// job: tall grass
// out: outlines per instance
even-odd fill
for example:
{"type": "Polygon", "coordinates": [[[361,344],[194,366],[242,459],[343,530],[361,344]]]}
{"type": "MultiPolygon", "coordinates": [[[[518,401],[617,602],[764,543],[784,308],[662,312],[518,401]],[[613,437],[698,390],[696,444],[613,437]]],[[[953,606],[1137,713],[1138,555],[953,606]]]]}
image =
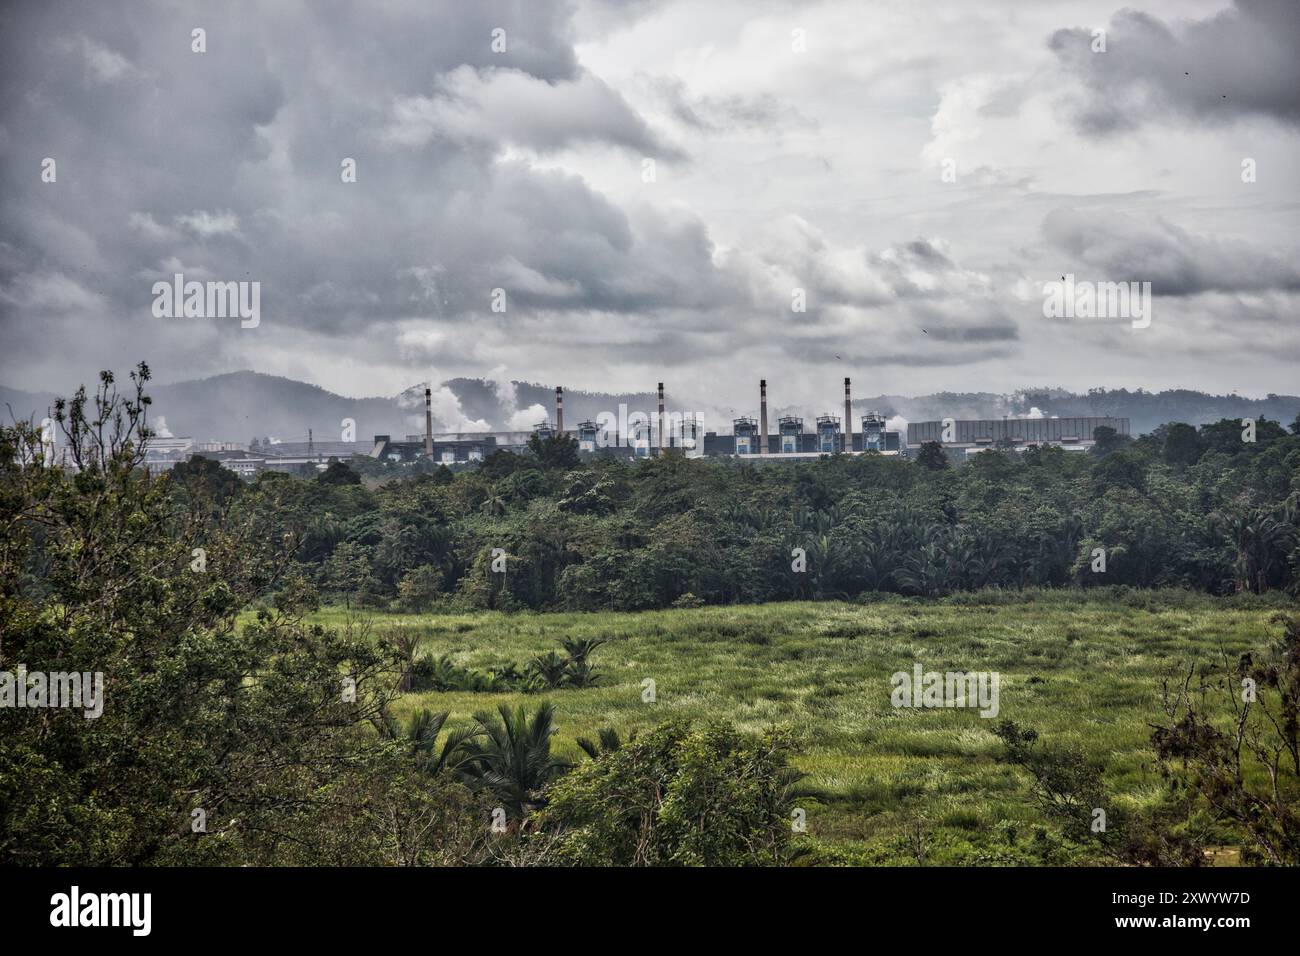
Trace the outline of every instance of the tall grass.
{"type": "MultiPolygon", "coordinates": [[[[983,863],[1021,860],[1027,836],[1040,821],[1015,770],[996,761],[1001,746],[974,709],[900,710],[890,706],[890,676],[919,662],[928,670],[998,671],[1001,676],[1000,716],[1037,728],[1049,742],[1076,745],[1107,766],[1107,781],[1123,800],[1149,801],[1159,789],[1147,725],[1160,717],[1161,680],[1264,643],[1275,628],[1267,622],[1278,602],[1256,598],[1216,599],[1190,592],[1106,591],[983,592],[934,601],[892,597],[885,601],[793,603],[621,613],[375,615],[375,630],[408,629],[418,636],[418,655],[449,655],[457,664],[485,670],[551,651],[567,638],[608,638],[593,658],[603,677],[598,687],[546,692],[557,708],[557,755],[582,759],[574,740],[611,725],[624,735],[675,715],[699,720],[719,716],[750,730],[777,724],[793,729],[803,745],[796,766],[805,773],[800,796],[812,840],[831,858],[863,862],[983,863]],[[645,680],[654,680],[655,701],[643,701],[645,680]]],[[[472,712],[525,701],[522,694],[408,693],[396,712],[425,707],[452,712],[449,727],[467,723],[472,712]]],[[[328,608],[317,615],[323,624],[341,624],[345,612],[328,608]]]]}

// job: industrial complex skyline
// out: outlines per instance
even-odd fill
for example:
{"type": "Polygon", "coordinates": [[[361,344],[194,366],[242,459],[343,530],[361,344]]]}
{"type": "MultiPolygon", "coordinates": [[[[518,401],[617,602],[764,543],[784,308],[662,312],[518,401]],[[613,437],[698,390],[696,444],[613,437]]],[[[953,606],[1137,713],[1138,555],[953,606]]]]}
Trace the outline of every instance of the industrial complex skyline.
{"type": "MultiPolygon", "coordinates": [[[[966,420],[952,418],[909,423],[871,411],[858,415],[853,404],[850,377],[844,377],[843,416],[824,412],[808,423],[802,415],[769,415],[767,380],[758,381],[758,416],[743,414],[722,425],[710,425],[704,416],[671,407],[664,382],[657,383],[653,412],[620,405],[617,414],[607,411],[575,421],[566,418],[564,386],[555,386],[551,409],[538,408],[538,420],[530,430],[475,430],[447,433],[435,428],[431,387],[423,389],[423,431],[403,437],[377,433],[368,441],[357,434],[356,421],[344,418],[341,440],[317,436],[308,428],[307,440],[240,443],[219,441],[195,442],[191,437],[167,435],[147,441],[145,466],[157,474],[197,455],[214,459],[247,481],[267,470],[294,473],[321,471],[332,462],[368,459],[386,465],[476,466],[497,452],[542,452],[534,442],[568,438],[579,458],[647,459],[671,455],[793,462],[816,460],[828,456],[874,454],[909,457],[919,455],[924,444],[936,444],[956,463],[990,450],[1017,452],[1050,446],[1069,452],[1087,451],[1102,440],[1103,434],[1130,436],[1128,417],[1042,415],[966,420]]],[[[57,459],[61,449],[53,431],[46,450],[57,459]]]]}

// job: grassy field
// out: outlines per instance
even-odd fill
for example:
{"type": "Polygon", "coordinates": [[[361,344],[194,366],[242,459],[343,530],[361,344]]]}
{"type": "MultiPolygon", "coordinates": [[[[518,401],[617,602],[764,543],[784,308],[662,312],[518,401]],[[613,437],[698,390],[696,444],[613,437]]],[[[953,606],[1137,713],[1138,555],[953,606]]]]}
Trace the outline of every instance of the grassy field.
{"type": "MultiPolygon", "coordinates": [[[[890,706],[890,675],[920,662],[926,670],[996,671],[1001,675],[1000,716],[1037,729],[1050,743],[1077,745],[1107,767],[1107,782],[1122,801],[1150,801],[1161,787],[1149,746],[1149,722],[1159,719],[1161,679],[1185,673],[1187,666],[1264,644],[1278,629],[1267,622],[1274,609],[1259,602],[1215,599],[1181,593],[1141,592],[1121,596],[1044,592],[943,601],[897,600],[869,604],[791,603],[622,614],[501,614],[425,615],[371,614],[376,631],[413,628],[421,637],[421,654],[451,654],[456,663],[486,670],[512,662],[520,666],[569,637],[608,638],[593,657],[603,678],[597,688],[529,694],[417,693],[401,699],[398,713],[421,707],[451,711],[455,723],[505,700],[533,705],[547,698],[557,705],[560,753],[579,759],[573,739],[612,725],[625,735],[670,716],[726,718],[743,728],[788,727],[802,746],[796,764],[805,775],[798,798],[816,854],[823,862],[956,864],[1041,862],[1033,841],[1039,818],[1020,772],[996,761],[1002,747],[976,709],[913,710],[890,706]],[[656,702],[642,702],[644,679],[655,681],[656,702]]],[[[340,624],[345,612],[330,608],[317,615],[322,624],[340,624]]]]}

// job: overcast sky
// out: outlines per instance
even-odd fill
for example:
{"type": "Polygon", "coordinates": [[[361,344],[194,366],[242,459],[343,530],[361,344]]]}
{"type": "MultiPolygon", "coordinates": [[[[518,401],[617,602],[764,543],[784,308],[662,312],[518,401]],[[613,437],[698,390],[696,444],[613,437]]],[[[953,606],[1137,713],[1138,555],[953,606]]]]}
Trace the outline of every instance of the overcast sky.
{"type": "Polygon", "coordinates": [[[416,382],[465,375],[642,392],[658,381],[718,403],[747,401],[764,375],[784,402],[835,403],[839,378],[852,375],[856,392],[1010,391],[1025,385],[1183,387],[1248,394],[1300,391],[1300,17],[1292,0],[1085,2],[769,2],[380,0],[361,3],[9,3],[0,26],[0,385],[54,391],[145,358],[164,382],[250,367],[356,396],[393,394],[416,382]],[[179,271],[188,279],[259,281],[262,319],[255,329],[231,319],[154,317],[152,284],[179,271]],[[1155,298],[1149,329],[1122,319],[1045,318],[1043,284],[1069,273],[1088,281],[1150,281],[1155,298]],[[342,182],[343,159],[356,160],[356,183],[342,182]],[[792,290],[805,289],[806,312],[792,311],[792,290]],[[194,28],[206,31],[206,53],[192,51],[194,28]],[[505,312],[492,312],[493,289],[505,289],[505,312]],[[55,159],[56,181],[42,181],[43,159],[55,159]]]}

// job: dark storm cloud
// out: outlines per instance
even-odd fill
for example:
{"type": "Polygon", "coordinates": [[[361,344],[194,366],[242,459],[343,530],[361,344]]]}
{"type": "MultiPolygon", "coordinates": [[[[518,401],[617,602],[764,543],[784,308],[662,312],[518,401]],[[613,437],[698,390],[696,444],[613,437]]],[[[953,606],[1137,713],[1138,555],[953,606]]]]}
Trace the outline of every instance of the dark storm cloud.
{"type": "Polygon", "coordinates": [[[1054,209],[1044,220],[1042,230],[1046,241],[1066,255],[1061,269],[1073,268],[1083,278],[1098,281],[1151,281],[1154,295],[1185,296],[1209,292],[1300,292],[1300,274],[1295,265],[1265,249],[1240,240],[1196,235],[1161,218],[1139,219],[1107,210],[1054,209]]]}
{"type": "Polygon", "coordinates": [[[739,320],[751,335],[788,343],[789,348],[811,363],[873,361],[878,356],[908,367],[949,367],[1011,356],[1019,346],[1020,328],[1009,312],[1012,281],[962,267],[937,239],[917,238],[874,251],[837,248],[806,221],[791,216],[776,227],[752,238],[751,250],[732,265],[750,277],[757,314],[739,320]],[[805,291],[807,313],[790,313],[791,288],[805,291]]]}
{"type": "Polygon", "coordinates": [[[1089,94],[1075,116],[1079,128],[1086,133],[1105,134],[1169,119],[1171,115],[1202,122],[1221,123],[1252,115],[1266,116],[1290,125],[1300,125],[1300,13],[1294,0],[1237,0],[1233,8],[1202,20],[1168,23],[1138,10],[1124,9],[1113,17],[1107,29],[1105,53],[1093,52],[1092,29],[1061,29],[1052,35],[1048,44],[1064,64],[1081,78],[1089,94]]]}
{"type": "Polygon", "coordinates": [[[512,305],[623,310],[714,302],[719,294],[703,225],[621,210],[577,178],[502,159],[501,149],[516,145],[547,151],[579,142],[606,144],[625,153],[630,175],[638,175],[641,156],[680,159],[683,154],[657,137],[615,91],[577,66],[566,2],[494,3],[412,2],[364,6],[127,4],[24,4],[11,12],[1,41],[0,151],[4,157],[0,206],[0,318],[11,346],[56,342],[69,351],[130,351],[147,342],[155,363],[185,352],[190,363],[221,360],[213,343],[241,332],[209,323],[155,319],[150,313],[152,282],[182,271],[188,279],[260,280],[265,327],[341,336],[381,336],[385,325],[410,317],[450,322],[488,312],[492,288],[507,287],[512,305]],[[41,337],[9,335],[24,320],[42,324],[41,337]],[[357,183],[340,182],[343,158],[357,160],[357,183]],[[44,157],[57,161],[57,183],[40,182],[44,157]],[[207,53],[191,52],[191,29],[207,33],[207,53]],[[505,30],[506,53],[491,50],[496,28],[505,30]]]}
{"type": "MultiPolygon", "coordinates": [[[[167,379],[255,366],[274,354],[277,372],[326,382],[350,361],[392,376],[373,391],[390,393],[433,370],[486,371],[507,360],[520,376],[536,350],[554,368],[697,362],[696,370],[740,367],[779,342],[801,361],[862,351],[911,368],[950,367],[1015,355],[1021,336],[1006,274],[986,275],[962,233],[983,226],[983,212],[917,220],[915,209],[856,226],[835,224],[803,170],[850,185],[826,205],[873,192],[822,153],[883,119],[857,111],[842,130],[825,104],[858,94],[833,74],[793,73],[773,93],[753,83],[767,64],[726,62],[710,69],[737,82],[685,85],[671,70],[681,31],[659,35],[651,18],[686,14],[657,2],[586,6],[578,13],[617,33],[647,19],[648,42],[666,45],[665,72],[595,75],[577,61],[569,0],[467,3],[462,0],[388,0],[380,4],[235,3],[228,6],[110,2],[85,5],[31,2],[13,8],[0,40],[0,326],[4,343],[0,383],[35,366],[69,376],[146,357],[167,379]],[[255,331],[218,321],[156,319],[151,313],[152,285],[177,271],[191,279],[254,280],[262,283],[262,323],[255,331]],[[702,168],[719,183],[716,196],[699,202],[697,173],[702,168]],[[642,188],[642,161],[662,163],[658,186],[642,188]],[[41,159],[58,160],[58,183],[40,182],[41,159]],[[190,30],[206,29],[208,53],[191,53],[190,30]],[[789,156],[772,155],[786,128],[796,129],[789,156]],[[753,210],[752,222],[734,227],[727,205],[753,210]],[[357,183],[339,181],[344,157],[357,160],[357,183]],[[492,31],[504,29],[508,52],[492,52],[492,31]],[[937,238],[914,238],[921,231],[958,238],[957,252],[937,238]],[[807,312],[791,311],[795,288],[807,293],[807,312]],[[505,314],[490,310],[496,288],[507,294],[505,314]]],[[[1081,262],[1107,263],[1107,243],[1063,219],[1052,237],[1072,247],[1081,262]]],[[[1029,175],[977,166],[969,182],[1026,186],[1029,175]]],[[[909,134],[888,137],[890,151],[914,147],[915,116],[903,109],[909,134]]],[[[893,197],[913,188],[892,175],[879,185],[893,197]]],[[[1157,266],[1163,240],[1137,234],[1157,266]]],[[[1010,115],[1019,100],[994,101],[990,115],[1010,115]]],[[[1228,248],[1239,286],[1251,277],[1228,248]]],[[[919,93],[904,87],[910,103],[929,99],[929,82],[919,93]]],[[[1208,267],[1215,249],[1192,257],[1208,267]]]]}
{"type": "Polygon", "coordinates": [[[1002,359],[1014,354],[1016,350],[1001,345],[990,347],[955,348],[927,346],[925,340],[904,343],[897,340],[882,339],[860,345],[854,342],[836,348],[815,344],[807,345],[808,358],[816,364],[879,367],[883,364],[910,369],[923,369],[927,368],[950,369],[978,362],[1002,359]]]}

